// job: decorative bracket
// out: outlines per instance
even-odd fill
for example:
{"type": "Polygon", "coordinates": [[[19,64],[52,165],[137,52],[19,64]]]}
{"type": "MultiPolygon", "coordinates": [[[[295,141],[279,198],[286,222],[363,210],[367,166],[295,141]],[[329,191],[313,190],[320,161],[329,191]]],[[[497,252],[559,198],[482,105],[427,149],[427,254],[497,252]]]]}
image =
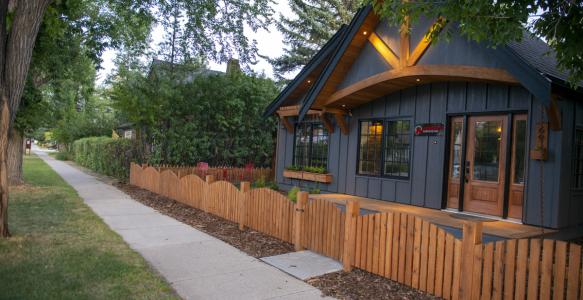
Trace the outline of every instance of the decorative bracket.
{"type": "Polygon", "coordinates": [[[332,123],[328,118],[326,115],[326,113],[322,111],[319,115],[319,117],[323,124],[326,128],[331,135],[334,131],[334,127],[332,123]]]}
{"type": "Polygon", "coordinates": [[[293,133],[294,131],[294,127],[286,116],[281,116],[280,119],[282,123],[289,133],[293,133]]]}

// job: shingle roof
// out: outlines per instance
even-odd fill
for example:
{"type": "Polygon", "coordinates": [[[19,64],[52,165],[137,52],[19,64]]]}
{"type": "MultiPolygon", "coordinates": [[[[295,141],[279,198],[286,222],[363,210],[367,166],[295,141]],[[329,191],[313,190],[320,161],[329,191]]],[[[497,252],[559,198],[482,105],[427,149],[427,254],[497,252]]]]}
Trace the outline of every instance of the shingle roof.
{"type": "MultiPolygon", "coordinates": [[[[564,82],[568,82],[569,73],[560,69],[559,69],[555,53],[545,42],[527,31],[524,31],[522,40],[518,42],[512,42],[508,43],[508,47],[513,51],[527,64],[533,67],[548,78],[554,81],[557,79],[564,82]]],[[[583,81],[578,85],[583,86],[583,81]]]]}

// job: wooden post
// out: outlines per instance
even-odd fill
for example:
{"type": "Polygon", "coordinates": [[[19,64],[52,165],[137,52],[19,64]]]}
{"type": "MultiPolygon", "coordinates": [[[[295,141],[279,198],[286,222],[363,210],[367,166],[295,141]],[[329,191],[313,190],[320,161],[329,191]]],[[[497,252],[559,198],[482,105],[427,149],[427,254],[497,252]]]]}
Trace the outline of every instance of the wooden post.
{"type": "Polygon", "coordinates": [[[240,231],[245,229],[246,214],[246,206],[247,198],[251,189],[251,187],[250,182],[244,181],[243,180],[240,184],[240,191],[241,191],[239,199],[239,227],[240,231]]]}
{"type": "Polygon", "coordinates": [[[472,295],[471,292],[474,262],[474,249],[476,245],[480,245],[482,242],[482,222],[466,221],[463,225],[462,252],[461,250],[461,267],[460,285],[460,299],[472,299],[472,295]]]}
{"type": "Polygon", "coordinates": [[[352,264],[354,257],[355,246],[356,236],[356,226],[358,215],[359,217],[360,205],[357,200],[348,200],[346,204],[346,214],[344,235],[343,252],[342,260],[343,264],[343,270],[346,272],[350,272],[352,269],[352,264]]]}
{"type": "Polygon", "coordinates": [[[213,175],[206,175],[205,178],[206,183],[203,201],[202,206],[203,211],[208,212],[209,192],[210,185],[215,181],[215,176],[213,175]]]}
{"type": "Polygon", "coordinates": [[[295,204],[294,223],[294,234],[293,239],[296,251],[300,251],[304,249],[301,242],[302,238],[302,232],[303,226],[304,212],[306,208],[308,200],[308,192],[301,191],[297,193],[297,203],[295,204]]]}

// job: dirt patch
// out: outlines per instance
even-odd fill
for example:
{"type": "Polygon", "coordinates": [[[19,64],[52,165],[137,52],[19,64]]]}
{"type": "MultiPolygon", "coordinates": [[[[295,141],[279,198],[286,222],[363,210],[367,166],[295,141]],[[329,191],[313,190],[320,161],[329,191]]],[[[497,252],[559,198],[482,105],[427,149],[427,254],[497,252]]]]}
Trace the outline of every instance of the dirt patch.
{"type": "Polygon", "coordinates": [[[251,256],[258,258],[263,257],[283,254],[295,251],[293,245],[279,240],[275,238],[259,232],[251,230],[240,231],[237,223],[231,222],[210,214],[148,191],[127,184],[119,183],[114,183],[115,186],[129,195],[134,199],[144,204],[153,208],[162,213],[209,234],[237,248],[251,256]]]}
{"type": "Polygon", "coordinates": [[[405,299],[440,299],[420,291],[392,281],[386,278],[355,268],[352,272],[346,273],[342,271],[328,274],[310,279],[307,282],[321,290],[324,295],[334,297],[338,299],[405,299]]]}

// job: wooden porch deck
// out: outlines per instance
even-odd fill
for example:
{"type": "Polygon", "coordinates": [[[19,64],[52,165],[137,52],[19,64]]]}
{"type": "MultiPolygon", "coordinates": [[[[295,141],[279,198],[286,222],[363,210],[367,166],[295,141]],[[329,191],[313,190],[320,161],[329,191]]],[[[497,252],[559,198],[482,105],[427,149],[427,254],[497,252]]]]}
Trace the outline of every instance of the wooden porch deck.
{"type": "MultiPolygon", "coordinates": [[[[461,229],[464,222],[464,218],[456,218],[455,215],[462,215],[455,212],[426,208],[392,202],[361,197],[343,194],[311,194],[309,199],[322,199],[344,205],[347,200],[359,200],[361,209],[377,211],[394,211],[403,212],[415,215],[438,225],[447,226],[461,229]]],[[[516,239],[540,236],[542,231],[541,227],[519,224],[507,221],[492,219],[488,219],[483,222],[483,233],[489,235],[512,239],[516,239]]],[[[548,229],[544,229],[544,234],[556,233],[556,230],[548,229]]]]}

